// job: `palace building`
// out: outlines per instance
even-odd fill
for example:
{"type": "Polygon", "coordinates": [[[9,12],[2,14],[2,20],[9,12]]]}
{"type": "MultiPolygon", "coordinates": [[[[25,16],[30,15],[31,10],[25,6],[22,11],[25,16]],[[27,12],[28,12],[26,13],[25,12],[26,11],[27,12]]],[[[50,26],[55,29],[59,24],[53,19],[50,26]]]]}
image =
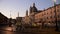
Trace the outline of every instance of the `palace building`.
{"type": "Polygon", "coordinates": [[[60,22],[60,15],[59,14],[60,14],[60,4],[57,5],[56,6],[50,7],[48,9],[46,9],[41,12],[37,13],[35,16],[35,20],[36,20],[36,22],[39,22],[40,23],[40,22],[44,22],[44,23],[55,23],[55,19],[56,19],[55,17],[57,17],[57,22],[60,22]],[[55,9],[56,9],[56,15],[55,15],[55,9]],[[55,7],[56,7],[56,8],[55,7]],[[57,16],[56,16],[57,15],[57,16]]]}
{"type": "Polygon", "coordinates": [[[60,4],[58,4],[55,6],[53,6],[43,10],[39,10],[35,7],[35,3],[33,3],[33,6],[30,6],[29,14],[28,16],[28,11],[26,12],[26,16],[24,18],[24,22],[27,23],[55,23],[56,19],[57,16],[57,23],[59,23],[60,21],[60,4]],[[55,12],[55,8],[56,10],[56,15],[55,12]]]}

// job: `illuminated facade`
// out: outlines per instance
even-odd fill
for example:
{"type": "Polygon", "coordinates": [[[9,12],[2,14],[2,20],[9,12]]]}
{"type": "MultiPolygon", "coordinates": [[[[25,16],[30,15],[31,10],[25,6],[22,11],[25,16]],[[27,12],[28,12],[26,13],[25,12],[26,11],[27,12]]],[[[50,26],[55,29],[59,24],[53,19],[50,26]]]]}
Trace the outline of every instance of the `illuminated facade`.
{"type": "Polygon", "coordinates": [[[35,16],[35,20],[40,23],[40,22],[44,23],[42,22],[47,23],[55,23],[55,8],[56,6],[57,18],[57,22],[60,22],[60,14],[59,16],[60,12],[60,4],[57,5],[52,7],[48,7],[50,8],[44,10],[41,12],[36,14],[35,16]]]}
{"type": "Polygon", "coordinates": [[[26,20],[27,18],[26,16],[25,19],[26,17],[25,22],[28,21],[30,22],[28,23],[55,23],[55,8],[56,6],[57,16],[57,22],[60,22],[60,4],[58,4],[55,6],[53,6],[43,10],[37,10],[36,6],[35,8],[35,4],[34,2],[32,7],[30,6],[29,16],[27,17],[30,19],[26,20]]]}

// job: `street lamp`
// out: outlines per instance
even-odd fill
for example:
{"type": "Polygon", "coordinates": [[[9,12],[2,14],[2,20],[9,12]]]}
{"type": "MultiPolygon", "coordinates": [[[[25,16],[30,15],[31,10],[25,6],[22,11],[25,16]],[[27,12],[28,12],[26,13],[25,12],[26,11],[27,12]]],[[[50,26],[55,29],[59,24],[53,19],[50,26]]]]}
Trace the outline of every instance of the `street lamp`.
{"type": "Polygon", "coordinates": [[[55,19],[56,27],[56,31],[60,30],[58,28],[57,17],[56,5],[56,0],[52,0],[54,1],[54,7],[55,11],[54,9],[55,13],[55,19]]]}

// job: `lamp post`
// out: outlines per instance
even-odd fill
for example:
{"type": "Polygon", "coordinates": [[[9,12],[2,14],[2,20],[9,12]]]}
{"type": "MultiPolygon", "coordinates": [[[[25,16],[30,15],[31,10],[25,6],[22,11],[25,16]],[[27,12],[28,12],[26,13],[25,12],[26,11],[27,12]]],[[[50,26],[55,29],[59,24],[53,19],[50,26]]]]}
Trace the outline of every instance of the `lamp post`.
{"type": "Polygon", "coordinates": [[[54,0],[54,7],[55,11],[54,9],[55,13],[55,19],[56,27],[55,31],[56,31],[60,30],[58,28],[57,17],[56,5],[56,0],[54,0]]]}

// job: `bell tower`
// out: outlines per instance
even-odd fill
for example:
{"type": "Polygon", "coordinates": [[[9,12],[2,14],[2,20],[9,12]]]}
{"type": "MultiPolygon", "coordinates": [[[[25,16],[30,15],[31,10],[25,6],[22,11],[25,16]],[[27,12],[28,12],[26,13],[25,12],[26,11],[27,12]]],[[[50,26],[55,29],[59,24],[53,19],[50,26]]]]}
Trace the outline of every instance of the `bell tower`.
{"type": "Polygon", "coordinates": [[[26,10],[26,16],[28,16],[28,10],[26,10]]]}

